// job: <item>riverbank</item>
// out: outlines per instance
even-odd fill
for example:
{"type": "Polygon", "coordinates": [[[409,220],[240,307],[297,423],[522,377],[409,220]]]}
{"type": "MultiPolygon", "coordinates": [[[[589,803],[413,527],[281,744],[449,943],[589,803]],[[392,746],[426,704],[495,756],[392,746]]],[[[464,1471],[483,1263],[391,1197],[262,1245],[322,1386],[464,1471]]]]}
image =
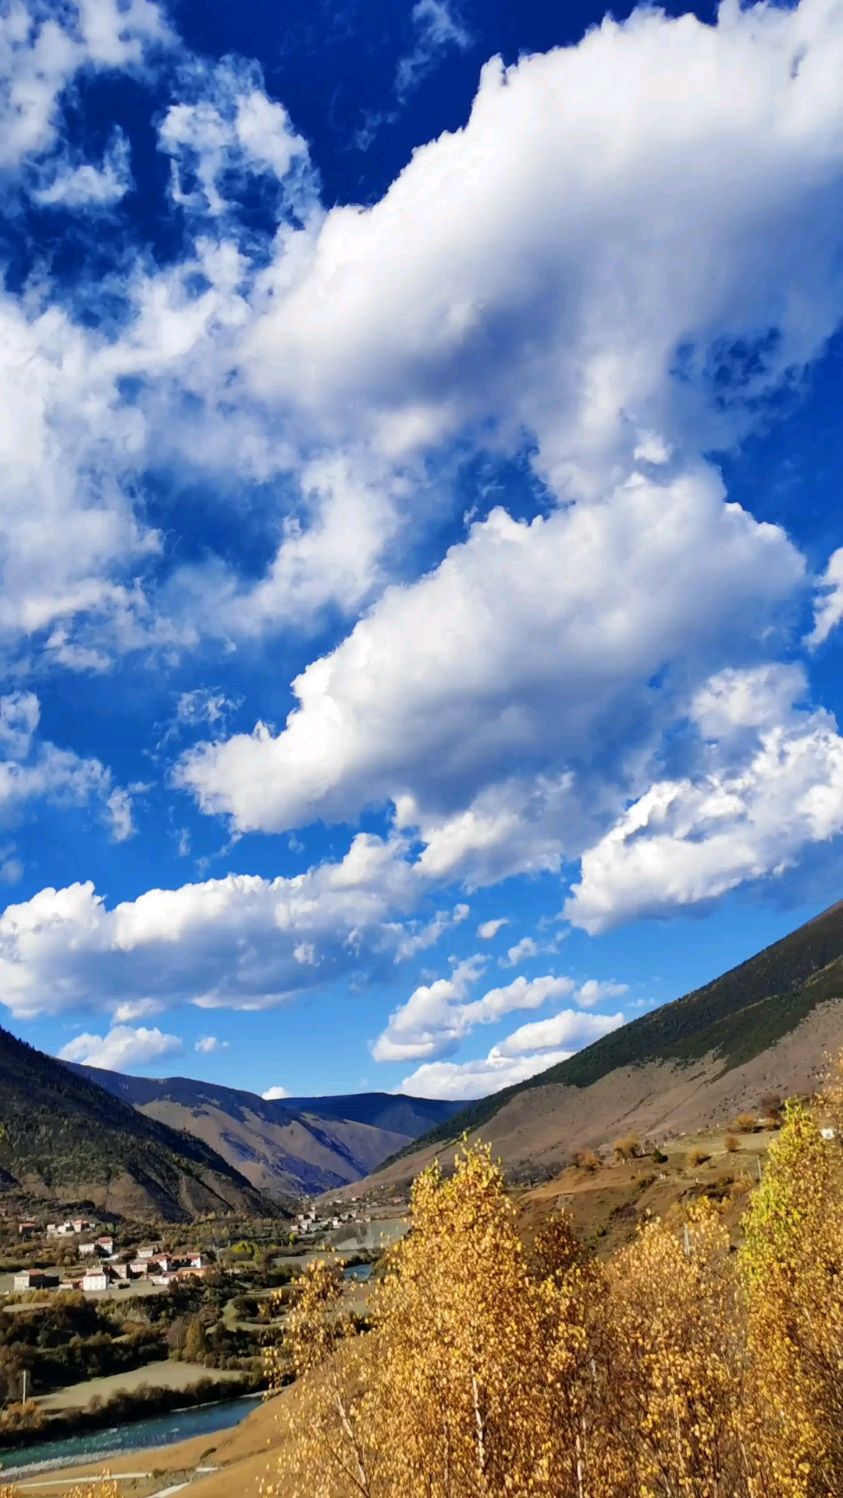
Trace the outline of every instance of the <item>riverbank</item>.
{"type": "Polygon", "coordinates": [[[261,1395],[254,1381],[235,1399],[231,1380],[206,1379],[190,1388],[174,1389],[145,1388],[118,1394],[98,1409],[70,1410],[29,1431],[21,1430],[14,1441],[11,1430],[6,1432],[6,1444],[0,1454],[0,1475],[28,1463],[39,1465],[48,1460],[53,1449],[63,1460],[83,1448],[92,1452],[136,1448],[159,1443],[158,1431],[174,1426],[175,1434],[163,1437],[163,1441],[178,1440],[180,1425],[194,1412],[238,1404],[240,1397],[261,1395]]]}
{"type": "Polygon", "coordinates": [[[160,1468],[163,1454],[185,1443],[202,1442],[206,1448],[209,1440],[235,1427],[254,1413],[264,1399],[258,1392],[232,1399],[212,1401],[202,1405],[177,1409],[123,1426],[26,1446],[3,1454],[0,1466],[0,1478],[19,1483],[49,1474],[61,1478],[72,1471],[74,1481],[80,1472],[114,1470],[128,1458],[130,1467],[148,1468],[152,1477],[160,1468]]]}
{"type": "Polygon", "coordinates": [[[147,1498],[179,1483],[191,1482],[191,1493],[204,1494],[205,1484],[211,1481],[226,1498],[234,1494],[257,1494],[259,1480],[270,1460],[269,1447],[275,1442],[278,1402],[286,1397],[286,1391],[269,1399],[249,1395],[232,1402],[245,1411],[234,1425],[176,1440],[173,1444],[124,1450],[118,1455],[102,1453],[97,1459],[44,1469],[11,1472],[6,1475],[21,1495],[49,1494],[51,1498],[65,1498],[81,1480],[102,1478],[108,1472],[118,1480],[121,1498],[147,1498]],[[37,1484],[49,1480],[50,1488],[41,1488],[37,1484]]]}

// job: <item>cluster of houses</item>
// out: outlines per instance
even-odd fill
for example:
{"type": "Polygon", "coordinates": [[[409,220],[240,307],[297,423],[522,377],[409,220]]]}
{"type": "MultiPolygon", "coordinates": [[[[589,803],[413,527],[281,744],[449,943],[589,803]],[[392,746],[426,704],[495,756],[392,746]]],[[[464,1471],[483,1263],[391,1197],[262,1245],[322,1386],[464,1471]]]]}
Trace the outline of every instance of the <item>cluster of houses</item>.
{"type": "MultiPolygon", "coordinates": [[[[114,1235],[106,1233],[78,1242],[78,1258],[94,1260],[82,1273],[63,1278],[57,1274],[38,1269],[23,1270],[14,1275],[14,1291],[56,1288],[90,1293],[103,1291],[113,1286],[124,1286],[139,1280],[164,1288],[185,1278],[201,1278],[210,1273],[212,1266],[200,1251],[189,1251],[176,1255],[163,1250],[160,1244],[143,1245],[132,1251],[116,1251],[114,1235]]],[[[94,1225],[89,1219],[78,1217],[59,1223],[48,1223],[45,1230],[47,1238],[62,1239],[90,1232],[94,1225]]],[[[27,1239],[40,1230],[37,1224],[27,1221],[19,1223],[19,1235],[27,1239]]]]}
{"type": "Polygon", "coordinates": [[[162,1251],[155,1244],[139,1247],[134,1257],[111,1253],[87,1270],[82,1277],[61,1283],[61,1288],[80,1289],[86,1293],[105,1290],[114,1285],[118,1286],[142,1279],[163,1288],[186,1278],[204,1278],[210,1271],[212,1266],[201,1252],[193,1251],[177,1256],[162,1251]]]}
{"type": "Polygon", "coordinates": [[[297,1215],[292,1229],[300,1236],[304,1236],[323,1233],[337,1229],[349,1222],[357,1220],[357,1214],[352,1209],[341,1214],[319,1217],[314,1207],[309,1206],[297,1215]]]}

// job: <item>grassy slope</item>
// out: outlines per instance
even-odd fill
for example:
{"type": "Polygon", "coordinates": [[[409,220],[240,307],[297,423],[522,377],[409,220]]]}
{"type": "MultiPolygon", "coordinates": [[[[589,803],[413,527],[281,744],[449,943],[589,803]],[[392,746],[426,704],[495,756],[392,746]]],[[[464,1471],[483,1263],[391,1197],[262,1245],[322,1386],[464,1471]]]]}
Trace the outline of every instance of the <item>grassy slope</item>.
{"type": "Polygon", "coordinates": [[[732,1067],[756,1057],[800,1023],[820,1002],[843,997],[843,902],[839,902],[810,922],[711,983],[624,1026],[569,1059],[528,1080],[475,1103],[418,1140],[395,1159],[428,1145],[449,1141],[483,1126],[513,1097],[527,1088],[555,1083],[584,1089],[619,1068],[659,1059],[692,1060],[714,1050],[732,1067]]]}

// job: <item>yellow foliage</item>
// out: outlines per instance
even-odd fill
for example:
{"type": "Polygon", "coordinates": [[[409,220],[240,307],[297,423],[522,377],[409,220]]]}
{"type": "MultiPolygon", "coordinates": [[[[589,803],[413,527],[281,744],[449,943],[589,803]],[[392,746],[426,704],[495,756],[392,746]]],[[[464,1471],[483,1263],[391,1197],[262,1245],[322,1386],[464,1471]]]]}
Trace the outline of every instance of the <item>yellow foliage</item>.
{"type": "Polygon", "coordinates": [[[789,1105],[763,1181],[748,1201],[741,1251],[734,1254],[720,1208],[703,1199],[673,1222],[652,1221],[605,1266],[585,1253],[564,1216],[550,1222],[526,1251],[500,1170],[485,1147],[464,1148],[449,1179],[432,1166],[414,1184],[410,1233],[391,1251],[371,1301],[372,1331],[360,1337],[344,1310],[341,1271],[319,1263],[302,1276],[277,1369],[290,1361],[302,1377],[305,1400],[288,1432],[283,1469],[264,1483],[263,1494],[299,1498],[843,1498],[843,1069],[818,1106],[823,1120],[837,1126],[834,1140],[823,1139],[814,1110],[789,1105]]]}

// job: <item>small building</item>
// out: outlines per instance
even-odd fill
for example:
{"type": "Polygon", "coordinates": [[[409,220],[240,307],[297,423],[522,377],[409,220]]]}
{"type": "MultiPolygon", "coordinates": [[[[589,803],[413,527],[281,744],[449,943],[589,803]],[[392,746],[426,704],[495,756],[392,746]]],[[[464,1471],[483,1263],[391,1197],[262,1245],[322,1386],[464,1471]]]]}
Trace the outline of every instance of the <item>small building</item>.
{"type": "Polygon", "coordinates": [[[95,1242],[81,1242],[78,1250],[81,1257],[85,1257],[94,1256],[97,1251],[97,1246],[95,1242]]]}
{"type": "Polygon", "coordinates": [[[82,1217],[77,1217],[72,1220],[73,1229],[76,1234],[93,1229],[93,1224],[89,1219],[82,1217]]]}
{"type": "Polygon", "coordinates": [[[149,1271],[149,1259],[135,1258],[129,1262],[128,1268],[131,1274],[135,1277],[143,1277],[147,1275],[149,1271]]]}
{"type": "Polygon", "coordinates": [[[161,1251],[161,1244],[152,1244],[150,1245],[142,1245],[137,1250],[137,1258],[141,1260],[149,1260],[161,1251]]]}
{"type": "Polygon", "coordinates": [[[190,1252],[187,1257],[187,1262],[190,1267],[194,1269],[201,1269],[207,1267],[209,1262],[206,1256],[200,1252],[190,1252]]]}
{"type": "Polygon", "coordinates": [[[91,1268],[83,1275],[80,1286],[83,1292],[88,1293],[100,1292],[107,1289],[110,1281],[110,1272],[104,1265],[91,1268]]]}
{"type": "Polygon", "coordinates": [[[95,1240],[96,1251],[105,1256],[111,1255],[114,1251],[114,1239],[112,1235],[102,1235],[95,1240]]]}
{"type": "Polygon", "coordinates": [[[18,1222],[18,1234],[20,1238],[28,1239],[35,1235],[38,1229],[37,1223],[32,1220],[23,1220],[18,1222]]]}
{"type": "Polygon", "coordinates": [[[178,1272],[174,1270],[154,1272],[150,1277],[152,1283],[158,1286],[167,1287],[178,1280],[178,1272]]]}
{"type": "Polygon", "coordinates": [[[15,1273],[13,1284],[15,1291],[25,1291],[33,1289],[41,1289],[54,1288],[59,1285],[59,1277],[40,1270],[28,1270],[15,1273]]]}
{"type": "Polygon", "coordinates": [[[176,1263],[172,1256],[163,1252],[147,1260],[148,1268],[149,1273],[157,1272],[162,1273],[170,1272],[176,1268],[176,1263]]]}

